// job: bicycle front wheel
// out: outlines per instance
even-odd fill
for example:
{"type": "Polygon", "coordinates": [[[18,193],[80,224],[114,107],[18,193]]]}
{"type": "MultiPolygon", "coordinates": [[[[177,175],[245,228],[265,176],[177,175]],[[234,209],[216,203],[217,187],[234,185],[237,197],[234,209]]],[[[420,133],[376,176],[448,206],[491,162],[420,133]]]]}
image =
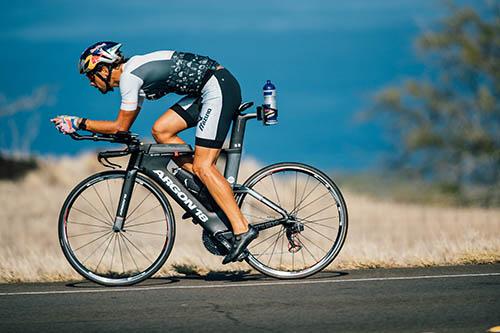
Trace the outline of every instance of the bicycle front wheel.
{"type": "Polygon", "coordinates": [[[126,171],[106,171],[89,177],[80,183],[70,194],[63,205],[59,219],[59,239],[64,254],[73,268],[85,278],[104,285],[129,285],[137,283],[149,277],[159,270],[169,256],[174,242],[175,232],[175,224],[171,206],[157,185],[143,175],[137,174],[127,216],[122,231],[114,231],[113,226],[122,187],[126,175],[126,171]]]}
{"type": "MultiPolygon", "coordinates": [[[[272,201],[286,211],[289,219],[282,225],[262,230],[258,238],[251,243],[248,248],[250,254],[246,260],[252,267],[261,272],[272,277],[286,279],[303,278],[319,272],[333,261],[340,251],[346,238],[348,222],[347,207],[340,191],[333,181],[326,175],[313,167],[303,164],[290,162],[274,164],[258,171],[242,185],[250,188],[272,201]]],[[[237,196],[237,201],[243,214],[251,225],[282,218],[280,214],[249,194],[245,193],[237,196]]]]}

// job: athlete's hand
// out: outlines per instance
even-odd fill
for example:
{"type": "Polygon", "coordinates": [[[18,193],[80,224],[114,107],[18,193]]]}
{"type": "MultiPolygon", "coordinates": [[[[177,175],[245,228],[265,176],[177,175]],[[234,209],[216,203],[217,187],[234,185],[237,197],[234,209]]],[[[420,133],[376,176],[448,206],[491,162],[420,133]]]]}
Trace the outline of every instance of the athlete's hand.
{"type": "Polygon", "coordinates": [[[70,134],[75,132],[80,128],[78,128],[81,121],[80,117],[64,115],[60,115],[50,120],[52,121],[59,131],[64,134],[70,134]]]}

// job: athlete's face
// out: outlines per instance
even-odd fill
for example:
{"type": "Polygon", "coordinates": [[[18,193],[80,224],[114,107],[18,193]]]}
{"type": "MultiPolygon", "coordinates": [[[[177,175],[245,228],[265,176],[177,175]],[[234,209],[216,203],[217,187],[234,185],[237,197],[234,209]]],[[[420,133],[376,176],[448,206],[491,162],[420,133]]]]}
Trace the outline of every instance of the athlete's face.
{"type": "Polygon", "coordinates": [[[88,73],[86,75],[90,81],[90,85],[97,88],[103,94],[107,92],[107,89],[106,84],[103,79],[106,79],[109,74],[110,74],[107,68],[105,67],[104,66],[101,70],[97,72],[100,75],[96,75],[96,72],[88,73]]]}

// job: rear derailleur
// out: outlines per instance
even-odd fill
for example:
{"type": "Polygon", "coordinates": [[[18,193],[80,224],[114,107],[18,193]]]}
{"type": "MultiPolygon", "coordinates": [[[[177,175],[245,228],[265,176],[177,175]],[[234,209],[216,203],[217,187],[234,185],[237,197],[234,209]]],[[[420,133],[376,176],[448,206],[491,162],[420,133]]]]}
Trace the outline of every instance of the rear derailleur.
{"type": "Polygon", "coordinates": [[[304,231],[304,224],[296,221],[292,221],[288,223],[285,225],[286,231],[286,236],[288,240],[288,251],[291,253],[295,253],[301,250],[302,248],[302,243],[298,236],[300,232],[304,231]]]}

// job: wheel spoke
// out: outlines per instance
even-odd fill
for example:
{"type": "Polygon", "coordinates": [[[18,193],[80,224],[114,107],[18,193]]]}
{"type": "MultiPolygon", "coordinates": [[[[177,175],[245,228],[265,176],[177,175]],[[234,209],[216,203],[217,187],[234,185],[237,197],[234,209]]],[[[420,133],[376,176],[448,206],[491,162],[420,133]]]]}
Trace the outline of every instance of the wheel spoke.
{"type": "Polygon", "coordinates": [[[88,213],[73,206],[72,209],[73,209],[92,218],[108,226],[112,226],[112,223],[108,222],[110,221],[105,221],[98,218],[88,213]]]}
{"type": "Polygon", "coordinates": [[[301,219],[307,219],[320,213],[331,207],[332,207],[336,204],[334,203],[318,211],[303,218],[301,219]]]}
{"type": "Polygon", "coordinates": [[[111,208],[114,212],[115,211],[117,210],[113,208],[115,207],[113,202],[110,188],[109,183],[109,179],[106,180],[106,181],[108,192],[110,202],[111,206],[111,208]]]}
{"type": "Polygon", "coordinates": [[[74,224],[81,225],[89,226],[93,227],[100,228],[104,229],[109,230],[109,226],[104,226],[92,224],[87,223],[83,223],[74,221],[68,221],[70,220],[66,221],[70,224],[74,224]]]}
{"type": "Polygon", "coordinates": [[[127,221],[130,223],[134,221],[138,221],[136,220],[146,215],[155,209],[161,206],[161,203],[159,204],[148,211],[144,213],[139,216],[135,217],[130,221],[127,221]]]}
{"type": "Polygon", "coordinates": [[[113,236],[113,244],[112,255],[109,271],[112,272],[113,262],[114,264],[114,258],[116,246],[117,239],[116,232],[113,236]]]}
{"type": "Polygon", "coordinates": [[[284,250],[283,248],[284,244],[284,239],[286,238],[282,237],[281,248],[280,262],[280,266],[279,264],[280,270],[282,266],[282,262],[284,250]]]}
{"type": "Polygon", "coordinates": [[[107,219],[107,217],[103,215],[101,211],[96,208],[82,193],[81,196],[101,217],[105,220],[107,219]]]}
{"type": "Polygon", "coordinates": [[[337,230],[337,228],[330,226],[315,222],[311,222],[306,220],[305,221],[300,219],[298,219],[301,223],[302,221],[304,225],[311,224],[318,225],[323,227],[328,228],[335,230],[337,230]]]}
{"type": "Polygon", "coordinates": [[[305,201],[314,191],[319,185],[321,185],[320,181],[319,183],[318,181],[316,185],[301,201],[300,201],[297,207],[297,210],[291,213],[295,213],[302,208],[301,207],[301,206],[304,201],[305,203],[305,201]]]}
{"type": "Polygon", "coordinates": [[[113,236],[108,234],[108,236],[107,238],[106,238],[95,248],[93,252],[86,257],[82,262],[83,263],[85,263],[93,254],[97,252],[97,251],[101,246],[105,244],[108,239],[109,236],[110,238],[111,237],[113,236]]]}
{"type": "Polygon", "coordinates": [[[259,245],[269,239],[273,237],[282,231],[282,229],[279,230],[279,231],[266,238],[258,243],[254,245],[252,243],[252,247],[250,248],[253,248],[259,245]]]}
{"type": "MultiPolygon", "coordinates": [[[[303,234],[302,233],[299,235],[308,241],[317,248],[321,250],[321,251],[326,253],[328,251],[326,251],[314,242],[312,241],[307,237],[303,234]]],[[[316,260],[314,257],[314,256],[312,257],[316,260]]]]}
{"type": "MultiPolygon", "coordinates": [[[[304,269],[305,268],[307,267],[304,254],[304,250],[303,252],[301,248],[300,252],[301,252],[304,265],[304,269]]],[[[299,240],[297,236],[297,238],[302,247],[304,246],[301,241],[300,238],[299,240]]]]}
{"type": "Polygon", "coordinates": [[[152,224],[161,223],[159,222],[164,222],[165,220],[166,219],[161,219],[159,220],[155,220],[141,223],[129,224],[127,222],[127,227],[138,226],[152,224]]]}
{"type": "Polygon", "coordinates": [[[336,215],[338,216],[333,216],[319,219],[311,220],[307,219],[307,220],[303,218],[296,218],[302,221],[307,221],[308,223],[312,223],[328,220],[332,219],[336,219],[340,216],[336,215]]]}
{"type": "Polygon", "coordinates": [[[304,187],[302,192],[301,199],[299,201],[299,205],[298,203],[297,208],[299,208],[301,203],[302,203],[303,199],[304,196],[309,182],[309,179],[312,178],[308,175],[305,186],[304,187]]]}
{"type": "Polygon", "coordinates": [[[130,213],[127,217],[126,219],[130,219],[137,210],[145,201],[151,194],[151,192],[149,192],[145,197],[130,213]]]}
{"type": "Polygon", "coordinates": [[[134,263],[136,267],[137,271],[141,271],[140,270],[127,244],[125,240],[126,239],[123,233],[119,233],[119,236],[122,237],[121,239],[125,247],[128,251],[130,257],[134,263]]]}
{"type": "MultiPolygon", "coordinates": [[[[316,263],[319,262],[312,253],[303,242],[299,239],[299,241],[304,249],[306,249],[306,250],[316,263]]],[[[303,236],[305,239],[309,240],[310,243],[311,241],[309,239],[302,235],[299,236],[303,236]]]]}
{"type": "Polygon", "coordinates": [[[280,236],[279,234],[274,243],[273,249],[268,261],[268,267],[269,265],[273,255],[276,248],[276,246],[280,238],[280,236]]]}
{"type": "Polygon", "coordinates": [[[165,234],[155,233],[143,231],[141,231],[134,229],[127,228],[125,231],[128,232],[145,234],[152,235],[156,235],[164,237],[167,235],[165,234]]]}
{"type": "Polygon", "coordinates": [[[298,173],[299,172],[295,171],[295,176],[294,193],[294,205],[292,211],[296,211],[295,210],[297,207],[297,183],[298,173]]]}
{"type": "Polygon", "coordinates": [[[309,206],[315,202],[316,202],[325,196],[331,193],[327,192],[318,197],[313,200],[306,205],[301,207],[299,208],[301,209],[296,210],[295,212],[297,215],[300,211],[309,206]]]}
{"type": "Polygon", "coordinates": [[[73,251],[73,252],[77,252],[78,251],[84,247],[85,247],[95,242],[100,239],[101,239],[110,233],[112,233],[112,231],[110,231],[101,236],[81,246],[74,250],[73,251]]]}
{"type": "MultiPolygon", "coordinates": [[[[272,247],[274,243],[271,243],[260,255],[259,254],[257,258],[258,258],[264,254],[265,254],[267,250],[268,250],[272,247]]],[[[279,232],[277,237],[279,238],[282,231],[282,228],[279,232]]]]}
{"type": "Polygon", "coordinates": [[[308,228],[317,234],[332,242],[333,242],[335,241],[330,238],[319,232],[310,226],[308,225],[304,225],[308,228]]]}
{"type": "Polygon", "coordinates": [[[95,269],[95,272],[97,272],[100,265],[108,249],[110,244],[111,244],[111,242],[114,238],[115,232],[109,239],[109,241],[98,263],[98,264],[95,269]]]}
{"type": "Polygon", "coordinates": [[[84,233],[72,235],[68,235],[68,239],[70,238],[74,238],[82,236],[94,234],[99,233],[101,234],[109,232],[109,229],[108,231],[104,231],[100,230],[98,231],[86,232],[84,233]]]}
{"type": "Polygon", "coordinates": [[[104,207],[110,219],[110,221],[113,221],[114,219],[110,213],[100,194],[98,192],[94,185],[92,185],[92,187],[94,190],[94,191],[97,195],[100,201],[104,207]]]}
{"type": "Polygon", "coordinates": [[[122,234],[122,235],[124,238],[126,240],[139,252],[150,262],[154,262],[144,254],[144,252],[139,249],[125,234],[122,234]]]}
{"type": "Polygon", "coordinates": [[[274,179],[273,174],[271,174],[271,178],[274,190],[275,193],[278,201],[278,203],[280,207],[282,206],[280,200],[279,195],[278,195],[274,179]]]}
{"type": "Polygon", "coordinates": [[[116,236],[119,247],[120,256],[121,258],[122,268],[122,272],[125,273],[124,262],[123,257],[123,253],[122,251],[120,234],[116,234],[119,236],[116,236]]]}

